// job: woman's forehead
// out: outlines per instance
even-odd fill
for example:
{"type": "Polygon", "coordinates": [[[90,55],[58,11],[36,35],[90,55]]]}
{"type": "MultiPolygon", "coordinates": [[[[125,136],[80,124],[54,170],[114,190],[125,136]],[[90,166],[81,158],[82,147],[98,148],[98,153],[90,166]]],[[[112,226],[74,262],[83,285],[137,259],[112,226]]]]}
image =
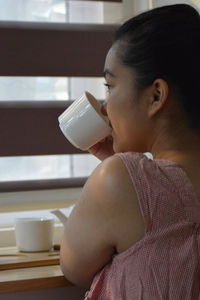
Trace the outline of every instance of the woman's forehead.
{"type": "Polygon", "coordinates": [[[117,54],[117,47],[113,46],[115,47],[111,47],[106,57],[104,68],[104,77],[115,78],[124,78],[130,77],[130,78],[132,81],[134,77],[133,74],[133,70],[127,66],[123,65],[120,61],[117,54]]]}
{"type": "Polygon", "coordinates": [[[116,59],[117,61],[116,56],[116,50],[112,47],[111,47],[108,52],[106,58],[105,62],[105,66],[106,68],[111,65],[116,64],[116,59]]]}
{"type": "Polygon", "coordinates": [[[126,67],[122,64],[121,64],[117,55],[117,50],[115,46],[111,47],[107,54],[104,67],[104,74],[106,74],[110,75],[110,73],[115,76],[121,71],[121,69],[125,68],[126,67]]]}

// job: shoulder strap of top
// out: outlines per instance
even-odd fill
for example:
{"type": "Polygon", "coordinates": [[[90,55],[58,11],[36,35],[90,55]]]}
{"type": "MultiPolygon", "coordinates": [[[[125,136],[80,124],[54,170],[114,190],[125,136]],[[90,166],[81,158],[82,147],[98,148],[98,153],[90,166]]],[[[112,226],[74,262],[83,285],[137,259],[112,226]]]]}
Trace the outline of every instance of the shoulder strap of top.
{"type": "Polygon", "coordinates": [[[177,188],[176,181],[177,174],[174,172],[175,166],[173,162],[167,161],[163,164],[150,159],[144,154],[128,152],[126,153],[120,153],[116,154],[121,158],[127,169],[131,178],[139,203],[144,220],[146,232],[153,231],[157,231],[157,230],[181,221],[186,219],[186,216],[179,189],[177,188]]]}

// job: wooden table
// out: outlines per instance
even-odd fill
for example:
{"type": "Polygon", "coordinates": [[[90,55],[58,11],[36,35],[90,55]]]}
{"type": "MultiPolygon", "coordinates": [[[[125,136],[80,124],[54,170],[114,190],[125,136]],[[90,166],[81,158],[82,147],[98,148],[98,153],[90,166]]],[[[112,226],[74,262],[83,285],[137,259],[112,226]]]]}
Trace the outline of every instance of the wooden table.
{"type": "MultiPolygon", "coordinates": [[[[65,279],[60,269],[59,261],[54,263],[55,264],[48,265],[48,261],[45,266],[43,261],[43,265],[39,267],[37,262],[35,267],[32,266],[33,260],[30,268],[27,263],[27,261],[24,268],[22,264],[16,265],[16,261],[13,268],[9,267],[8,269],[0,270],[0,294],[7,293],[36,290],[40,289],[61,287],[68,286],[72,286],[72,283],[65,279]]],[[[38,254],[38,261],[41,259],[41,253],[38,254]]],[[[2,250],[4,248],[0,248],[0,255],[2,250]]],[[[0,265],[1,263],[1,258],[4,256],[0,256],[0,265]]],[[[14,249],[8,248],[9,251],[14,249]]],[[[3,252],[5,254],[5,247],[3,252]]],[[[34,255],[34,260],[36,254],[34,255]]]]}
{"type": "Polygon", "coordinates": [[[27,268],[0,271],[0,294],[7,293],[35,290],[48,288],[52,288],[68,286],[72,286],[72,284],[64,278],[59,265],[53,266],[47,266],[27,268]]]}

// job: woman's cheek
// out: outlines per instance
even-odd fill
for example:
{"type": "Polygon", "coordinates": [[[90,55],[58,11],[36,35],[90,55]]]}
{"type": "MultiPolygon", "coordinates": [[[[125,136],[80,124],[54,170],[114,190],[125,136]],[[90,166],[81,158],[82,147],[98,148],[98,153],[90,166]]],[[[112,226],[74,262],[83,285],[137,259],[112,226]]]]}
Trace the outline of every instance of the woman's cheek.
{"type": "Polygon", "coordinates": [[[110,103],[107,102],[106,110],[108,118],[110,121],[111,123],[112,113],[112,108],[110,107],[110,103]]]}

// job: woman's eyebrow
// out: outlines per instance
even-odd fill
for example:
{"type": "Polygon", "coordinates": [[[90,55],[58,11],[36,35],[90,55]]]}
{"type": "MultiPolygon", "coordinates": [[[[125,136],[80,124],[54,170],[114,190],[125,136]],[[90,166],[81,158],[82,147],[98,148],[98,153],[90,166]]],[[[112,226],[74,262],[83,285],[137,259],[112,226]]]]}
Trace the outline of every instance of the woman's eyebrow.
{"type": "Polygon", "coordinates": [[[103,73],[104,78],[108,75],[112,77],[115,77],[115,75],[108,70],[110,69],[105,69],[103,73]]]}

